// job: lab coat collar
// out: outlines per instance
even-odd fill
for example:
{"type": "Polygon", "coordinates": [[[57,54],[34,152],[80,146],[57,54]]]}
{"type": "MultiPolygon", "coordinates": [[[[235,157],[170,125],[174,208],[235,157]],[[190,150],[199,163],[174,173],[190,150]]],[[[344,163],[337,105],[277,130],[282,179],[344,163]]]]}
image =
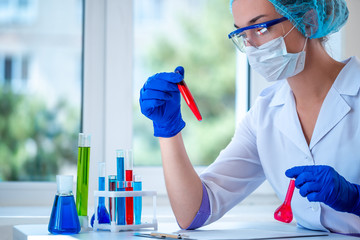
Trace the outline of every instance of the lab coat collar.
{"type": "Polygon", "coordinates": [[[279,86],[279,87],[271,101],[269,105],[271,107],[277,106],[285,104],[286,100],[289,95],[289,92],[292,92],[290,86],[289,86],[287,81],[286,80],[282,80],[281,86],[279,86]]]}
{"type": "MultiPolygon", "coordinates": [[[[336,89],[339,94],[353,96],[357,95],[359,91],[360,87],[360,62],[358,58],[354,56],[342,62],[346,64],[342,70],[341,70],[332,87],[336,89]]],[[[288,97],[288,93],[292,91],[286,80],[282,80],[282,84],[277,91],[271,101],[269,105],[271,107],[282,105],[286,103],[286,97],[288,97]]]]}
{"type": "Polygon", "coordinates": [[[358,58],[356,57],[352,57],[342,62],[346,64],[342,70],[339,74],[334,83],[333,86],[339,93],[340,94],[344,95],[355,96],[358,94],[360,86],[360,62],[358,58]]]}
{"type": "MultiPolygon", "coordinates": [[[[291,141],[303,152],[308,156],[311,156],[311,154],[302,130],[302,128],[297,114],[294,96],[289,86],[289,90],[285,93],[281,94],[285,94],[282,99],[283,101],[283,106],[279,110],[279,114],[275,116],[274,125],[291,141]]],[[[273,103],[279,104],[282,102],[278,99],[273,103]]],[[[288,87],[284,86],[283,92],[288,87]]]]}
{"type": "Polygon", "coordinates": [[[334,127],[340,122],[351,109],[351,108],[343,98],[341,95],[346,95],[355,96],[359,92],[360,84],[360,63],[356,57],[353,57],[343,62],[347,63],[339,74],[325,99],[320,111],[312,137],[311,141],[309,146],[307,145],[296,110],[295,101],[293,94],[290,87],[285,80],[278,89],[270,103],[269,107],[279,106],[283,105],[275,121],[275,126],[297,146],[301,150],[308,155],[311,156],[310,150],[334,127]]]}
{"type": "Polygon", "coordinates": [[[355,96],[358,94],[360,86],[360,63],[356,57],[352,57],[342,62],[346,64],[338,75],[332,86],[329,91],[323,103],[318,116],[309,147],[311,149],[333,128],[344,118],[351,109],[351,107],[345,100],[342,95],[355,96]]]}

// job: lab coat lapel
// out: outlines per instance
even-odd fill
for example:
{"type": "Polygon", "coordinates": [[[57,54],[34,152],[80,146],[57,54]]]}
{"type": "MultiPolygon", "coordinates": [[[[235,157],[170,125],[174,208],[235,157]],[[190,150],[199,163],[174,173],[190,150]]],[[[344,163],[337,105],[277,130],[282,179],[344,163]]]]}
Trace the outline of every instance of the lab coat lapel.
{"type": "Polygon", "coordinates": [[[319,113],[309,146],[310,150],[333,128],[342,120],[351,109],[351,108],[336,89],[332,87],[329,91],[323,103],[319,113]]]}
{"type": "Polygon", "coordinates": [[[342,62],[346,64],[339,74],[335,81],[333,85],[330,89],[324,101],[320,110],[309,147],[311,149],[332,129],[350,112],[351,106],[345,101],[343,96],[347,96],[349,97],[358,95],[360,87],[360,74],[359,76],[360,63],[356,57],[355,56],[342,62]]]}
{"type": "Polygon", "coordinates": [[[291,141],[302,151],[306,154],[310,156],[310,151],[302,131],[302,128],[299,121],[296,110],[295,101],[292,91],[289,88],[285,97],[284,95],[284,104],[279,110],[279,115],[278,113],[274,120],[274,125],[291,141]]]}

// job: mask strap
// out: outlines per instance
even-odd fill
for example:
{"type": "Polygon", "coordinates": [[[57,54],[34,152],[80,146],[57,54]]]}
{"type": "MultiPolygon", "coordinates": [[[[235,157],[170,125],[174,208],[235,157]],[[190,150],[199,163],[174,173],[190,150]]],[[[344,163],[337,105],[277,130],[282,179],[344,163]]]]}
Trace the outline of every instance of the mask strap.
{"type": "Polygon", "coordinates": [[[287,33],[285,35],[283,38],[285,38],[289,33],[290,35],[290,33],[295,27],[294,25],[291,30],[287,33]]]}
{"type": "Polygon", "coordinates": [[[304,51],[306,47],[308,39],[308,37],[306,37],[305,43],[302,51],[304,51]]]}

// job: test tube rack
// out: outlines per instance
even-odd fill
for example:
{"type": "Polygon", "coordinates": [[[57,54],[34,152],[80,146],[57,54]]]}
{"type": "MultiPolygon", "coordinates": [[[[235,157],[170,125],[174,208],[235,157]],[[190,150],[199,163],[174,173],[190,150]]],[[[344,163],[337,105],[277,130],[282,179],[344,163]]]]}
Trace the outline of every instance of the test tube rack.
{"type": "MultiPolygon", "coordinates": [[[[116,232],[128,230],[134,230],[148,228],[153,228],[155,232],[158,228],[158,225],[156,215],[156,202],[157,192],[155,191],[116,191],[94,191],[94,195],[95,199],[94,203],[95,207],[94,211],[95,215],[95,218],[93,226],[93,231],[102,230],[109,230],[112,232],[116,232]],[[141,224],[121,225],[117,225],[113,219],[110,224],[99,224],[98,221],[97,210],[99,199],[99,197],[111,198],[112,206],[115,206],[115,199],[118,197],[153,197],[153,218],[151,223],[141,222],[141,224]]],[[[115,208],[112,208],[112,216],[115,216],[115,208]]]]}

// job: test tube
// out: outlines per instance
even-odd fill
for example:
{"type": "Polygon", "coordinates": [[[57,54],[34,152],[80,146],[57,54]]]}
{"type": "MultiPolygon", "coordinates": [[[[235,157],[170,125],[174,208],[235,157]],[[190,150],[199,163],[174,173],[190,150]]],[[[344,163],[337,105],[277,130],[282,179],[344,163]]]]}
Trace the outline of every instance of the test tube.
{"type": "Polygon", "coordinates": [[[125,181],[133,181],[133,153],[131,149],[127,149],[126,151],[125,166],[125,181]]]}
{"type": "MultiPolygon", "coordinates": [[[[111,222],[116,221],[116,205],[116,201],[113,201],[113,198],[110,197],[109,200],[109,206],[110,216],[111,222]],[[113,206],[114,204],[115,206],[113,206]]],[[[116,185],[117,177],[116,175],[109,175],[108,177],[109,187],[109,191],[116,191],[117,187],[116,185]]]]}
{"type": "MultiPolygon", "coordinates": [[[[134,208],[133,197],[126,197],[126,224],[128,225],[132,225],[134,222],[134,208]]],[[[125,181],[125,191],[133,191],[133,181],[125,181]]]]}
{"type": "Polygon", "coordinates": [[[88,192],[89,176],[90,154],[90,146],[91,136],[83,133],[79,133],[78,144],[78,153],[77,176],[76,199],[76,207],[78,214],[81,226],[87,228],[88,224],[87,212],[88,206],[88,192]]]}
{"type": "MultiPolygon", "coordinates": [[[[117,191],[125,191],[124,183],[125,179],[125,170],[124,166],[125,162],[125,150],[121,149],[116,150],[117,166],[117,191]]],[[[121,198],[120,197],[116,198],[116,210],[117,224],[120,225],[125,225],[125,198],[121,198]]]]}
{"type": "MultiPolygon", "coordinates": [[[[125,190],[126,191],[133,191],[133,187],[131,182],[133,181],[133,154],[131,149],[128,149],[126,152],[125,165],[125,179],[127,183],[125,190]]],[[[133,210],[133,197],[126,197],[126,223],[129,224],[133,224],[134,219],[133,210]]]]}
{"type": "Polygon", "coordinates": [[[117,180],[122,181],[124,181],[125,180],[124,175],[124,165],[125,151],[122,149],[118,149],[117,151],[116,149],[117,165],[117,180]]]}
{"type": "MultiPolygon", "coordinates": [[[[117,197],[116,201],[117,203],[116,208],[117,206],[117,224],[120,225],[125,225],[125,198],[123,197],[117,197]]],[[[125,191],[125,181],[116,181],[117,185],[117,191],[125,191]]]]}
{"type": "MultiPolygon", "coordinates": [[[[134,197],[134,212],[135,224],[141,224],[142,203],[142,197],[134,197]]],[[[142,187],[141,176],[137,175],[134,175],[134,181],[133,185],[134,191],[142,191],[142,187]]]]}

